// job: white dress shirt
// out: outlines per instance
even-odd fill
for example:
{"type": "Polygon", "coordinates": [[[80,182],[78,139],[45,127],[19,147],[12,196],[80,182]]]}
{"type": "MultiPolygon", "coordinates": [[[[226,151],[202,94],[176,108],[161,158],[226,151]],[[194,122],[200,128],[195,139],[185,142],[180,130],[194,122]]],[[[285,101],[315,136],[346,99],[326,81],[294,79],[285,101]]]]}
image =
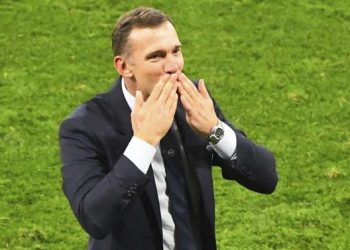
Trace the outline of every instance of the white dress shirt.
{"type": "MultiPolygon", "coordinates": [[[[163,237],[163,250],[175,250],[175,240],[174,236],[175,230],[175,225],[172,217],[169,211],[169,198],[166,192],[166,183],[165,179],[166,175],[165,168],[159,144],[155,147],[140,139],[134,136],[133,136],[123,154],[131,161],[145,174],[146,174],[150,165],[152,166],[157,192],[160,208],[163,237]]],[[[216,145],[211,145],[217,154],[224,159],[232,159],[236,158],[236,136],[234,131],[227,125],[225,123],[221,122],[224,129],[224,136],[216,145]]],[[[126,88],[123,78],[121,82],[124,96],[131,110],[133,110],[135,101],[135,97],[130,94],[126,88]]]]}

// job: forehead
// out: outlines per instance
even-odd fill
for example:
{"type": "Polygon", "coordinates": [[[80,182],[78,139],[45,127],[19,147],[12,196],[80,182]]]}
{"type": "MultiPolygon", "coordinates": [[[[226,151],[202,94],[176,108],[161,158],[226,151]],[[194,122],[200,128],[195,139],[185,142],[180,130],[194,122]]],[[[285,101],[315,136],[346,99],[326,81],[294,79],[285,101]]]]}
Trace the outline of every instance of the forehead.
{"type": "Polygon", "coordinates": [[[145,54],[150,53],[154,51],[161,50],[171,50],[174,46],[181,45],[176,31],[174,27],[170,22],[167,21],[162,24],[156,27],[148,28],[133,28],[128,38],[128,42],[132,53],[138,53],[145,54]]]}

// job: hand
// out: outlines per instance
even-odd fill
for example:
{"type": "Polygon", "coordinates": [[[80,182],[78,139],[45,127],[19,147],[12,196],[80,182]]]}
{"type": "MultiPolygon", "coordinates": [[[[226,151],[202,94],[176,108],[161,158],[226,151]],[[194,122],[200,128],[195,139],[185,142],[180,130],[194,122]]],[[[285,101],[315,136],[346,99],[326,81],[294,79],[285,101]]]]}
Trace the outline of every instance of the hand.
{"type": "Polygon", "coordinates": [[[177,84],[176,80],[177,76],[174,74],[170,75],[168,74],[160,79],[160,80],[154,87],[146,102],[144,101],[142,93],[139,89],[136,92],[135,106],[131,114],[131,119],[133,131],[135,136],[147,142],[152,145],[157,145],[167,132],[172,124],[177,105],[178,98],[177,91],[177,84]]]}
{"type": "Polygon", "coordinates": [[[186,113],[186,119],[191,128],[197,132],[197,133],[206,138],[209,136],[211,128],[218,124],[219,120],[216,115],[213,103],[205,86],[203,79],[199,80],[198,90],[193,83],[182,73],[179,78],[180,83],[178,87],[181,96],[180,98],[186,113]]]}

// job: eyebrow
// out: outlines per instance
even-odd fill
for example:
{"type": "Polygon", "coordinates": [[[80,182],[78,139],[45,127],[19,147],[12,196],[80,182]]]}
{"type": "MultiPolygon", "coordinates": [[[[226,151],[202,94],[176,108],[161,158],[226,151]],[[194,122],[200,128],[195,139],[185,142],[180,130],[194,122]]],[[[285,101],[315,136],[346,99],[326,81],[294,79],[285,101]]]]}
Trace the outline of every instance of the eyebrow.
{"type": "MultiPolygon", "coordinates": [[[[164,50],[157,50],[152,52],[148,54],[147,54],[145,58],[148,59],[149,59],[155,56],[161,56],[161,57],[166,55],[166,51],[164,50]]],[[[177,50],[179,50],[181,47],[181,45],[176,45],[172,50],[172,51],[177,50]]]]}

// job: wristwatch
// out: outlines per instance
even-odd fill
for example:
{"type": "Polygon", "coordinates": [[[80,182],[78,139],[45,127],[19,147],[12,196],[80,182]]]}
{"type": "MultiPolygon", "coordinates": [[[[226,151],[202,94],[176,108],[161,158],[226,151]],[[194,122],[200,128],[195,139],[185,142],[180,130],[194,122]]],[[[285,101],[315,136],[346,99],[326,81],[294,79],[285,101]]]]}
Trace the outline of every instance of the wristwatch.
{"type": "Polygon", "coordinates": [[[211,128],[209,136],[209,141],[214,145],[218,143],[224,136],[224,129],[222,125],[220,120],[219,120],[218,124],[212,128],[211,128]]]}

